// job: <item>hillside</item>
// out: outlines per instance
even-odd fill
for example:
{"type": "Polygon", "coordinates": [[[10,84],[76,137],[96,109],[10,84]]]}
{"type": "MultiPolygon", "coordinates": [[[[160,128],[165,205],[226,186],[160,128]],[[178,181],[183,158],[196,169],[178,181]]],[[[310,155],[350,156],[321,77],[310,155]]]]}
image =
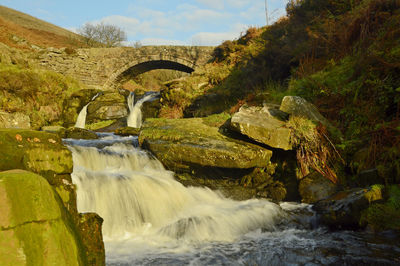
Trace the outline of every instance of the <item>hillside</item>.
{"type": "Polygon", "coordinates": [[[0,42],[1,42],[9,46],[21,49],[31,49],[36,46],[43,47],[54,47],[58,48],[65,47],[84,47],[85,45],[81,40],[81,36],[65,29],[26,14],[0,5],[0,42]]]}

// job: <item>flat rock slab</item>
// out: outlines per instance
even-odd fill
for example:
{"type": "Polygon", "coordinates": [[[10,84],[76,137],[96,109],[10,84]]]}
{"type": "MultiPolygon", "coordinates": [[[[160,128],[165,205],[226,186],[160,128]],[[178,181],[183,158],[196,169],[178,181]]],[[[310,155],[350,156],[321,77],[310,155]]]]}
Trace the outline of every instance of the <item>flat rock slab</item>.
{"type": "Polygon", "coordinates": [[[149,119],[143,124],[139,139],[139,143],[143,146],[148,149],[169,169],[175,170],[179,168],[186,168],[191,165],[195,165],[226,168],[240,168],[267,167],[272,155],[272,151],[259,146],[230,138],[223,135],[219,132],[217,127],[207,125],[202,118],[189,118],[187,119],[149,119]]]}
{"type": "Polygon", "coordinates": [[[242,107],[239,111],[232,116],[230,127],[234,130],[256,141],[267,145],[273,148],[277,148],[285,150],[292,150],[291,135],[291,130],[285,127],[286,123],[284,121],[285,113],[279,110],[267,107],[242,107]]]}

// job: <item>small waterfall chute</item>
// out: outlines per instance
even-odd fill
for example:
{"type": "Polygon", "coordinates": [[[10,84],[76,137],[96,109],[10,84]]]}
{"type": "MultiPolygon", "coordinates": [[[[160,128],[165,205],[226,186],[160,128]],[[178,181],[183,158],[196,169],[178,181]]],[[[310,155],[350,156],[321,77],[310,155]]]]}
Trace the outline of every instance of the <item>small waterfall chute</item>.
{"type": "Polygon", "coordinates": [[[90,103],[88,103],[82,108],[78,115],[78,117],[76,121],[75,126],[76,128],[80,128],[84,129],[85,128],[87,112],[87,108],[90,103]]]}
{"type": "Polygon", "coordinates": [[[96,98],[102,94],[101,91],[94,96],[92,97],[91,101],[84,106],[79,113],[75,125],[76,128],[80,128],[84,129],[86,124],[87,110],[88,107],[91,102],[93,102],[96,98]]]}
{"type": "Polygon", "coordinates": [[[144,102],[150,101],[156,98],[159,94],[160,93],[151,93],[144,96],[134,104],[134,96],[133,92],[131,92],[127,99],[129,111],[130,111],[127,120],[127,125],[130,127],[136,128],[140,128],[142,124],[142,113],[141,109],[144,102]]]}

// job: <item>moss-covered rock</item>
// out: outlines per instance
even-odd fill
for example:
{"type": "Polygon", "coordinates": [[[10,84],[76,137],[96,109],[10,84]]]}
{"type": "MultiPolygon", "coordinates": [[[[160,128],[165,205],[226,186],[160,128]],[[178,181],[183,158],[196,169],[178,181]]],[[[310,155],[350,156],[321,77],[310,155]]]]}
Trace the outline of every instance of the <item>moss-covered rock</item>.
{"type": "Polygon", "coordinates": [[[298,96],[285,96],[282,100],[281,107],[280,105],[280,110],[291,115],[291,116],[300,117],[307,119],[318,125],[319,123],[325,126],[328,130],[332,138],[336,140],[340,140],[342,136],[341,132],[330,123],[328,119],[327,119],[318,111],[317,107],[303,98],[298,96]]]}
{"type": "Polygon", "coordinates": [[[360,226],[368,226],[377,232],[387,230],[395,230],[400,232],[400,185],[392,185],[386,189],[386,194],[387,198],[386,202],[382,203],[376,203],[369,206],[369,208],[363,211],[360,221],[360,226]]]}
{"type": "MultiPolygon", "coordinates": [[[[77,210],[75,185],[73,185],[70,174],[73,169],[72,156],[69,150],[63,145],[59,136],[48,132],[27,130],[9,129],[0,129],[0,148],[1,152],[0,171],[14,169],[23,169],[35,172],[46,178],[48,182],[54,189],[57,194],[58,202],[64,205],[67,211],[74,228],[80,228],[80,218],[77,210]]],[[[94,265],[99,265],[104,264],[104,248],[102,256],[97,255],[99,248],[92,250],[92,246],[99,245],[103,243],[90,243],[90,241],[85,241],[81,249],[86,252],[88,257],[96,257],[97,261],[94,265]]],[[[101,238],[101,227],[101,223],[96,223],[100,229],[96,232],[100,235],[93,235],[92,238],[101,238]]],[[[21,215],[30,215],[29,212],[26,214],[21,213],[21,215]]],[[[92,234],[96,233],[93,229],[92,234]]],[[[0,215],[0,220],[2,219],[2,215],[0,215]]],[[[25,203],[21,202],[22,206],[25,203]]],[[[2,212],[0,207],[0,214],[2,212]]],[[[85,227],[89,226],[88,223],[85,227]]]]}
{"type": "Polygon", "coordinates": [[[326,199],[320,201],[315,204],[314,208],[319,216],[321,223],[326,225],[333,229],[357,229],[366,225],[361,223],[360,223],[362,212],[368,208],[372,203],[376,203],[383,200],[382,187],[376,185],[371,187],[363,189],[364,188],[358,188],[347,191],[341,191],[326,199]]]}
{"type": "Polygon", "coordinates": [[[124,136],[128,136],[130,135],[134,136],[138,136],[140,132],[140,128],[126,127],[121,127],[123,128],[119,128],[114,131],[116,135],[124,136]]]}
{"type": "Polygon", "coordinates": [[[71,153],[62,143],[61,139],[56,135],[51,133],[38,131],[13,129],[0,129],[0,148],[2,155],[2,160],[0,160],[0,170],[19,169],[24,169],[35,172],[39,174],[45,174],[49,173],[60,174],[71,173],[73,168],[71,153]]]}
{"type": "Polygon", "coordinates": [[[218,128],[205,124],[201,118],[192,118],[190,119],[150,119],[145,122],[139,136],[139,143],[148,149],[169,169],[186,168],[193,164],[202,166],[206,166],[228,168],[239,168],[268,167],[272,152],[264,148],[248,143],[230,138],[225,136],[220,133],[218,128]]]}
{"type": "Polygon", "coordinates": [[[235,113],[232,117],[230,125],[232,129],[240,133],[249,137],[254,140],[267,145],[273,148],[277,148],[285,150],[292,150],[291,135],[291,130],[285,126],[284,118],[288,118],[288,115],[280,110],[268,107],[245,107],[240,108],[239,112],[235,113]]]}
{"type": "Polygon", "coordinates": [[[79,230],[81,234],[83,243],[86,248],[86,253],[88,265],[92,265],[101,266],[105,265],[105,259],[104,244],[101,231],[103,220],[98,214],[94,213],[85,213],[79,215],[79,230]]]}
{"type": "Polygon", "coordinates": [[[81,139],[98,139],[98,137],[96,133],[90,130],[80,128],[72,127],[74,128],[69,128],[65,130],[60,131],[59,133],[60,137],[64,138],[81,139]]]}
{"type": "Polygon", "coordinates": [[[82,248],[77,233],[68,217],[60,200],[52,188],[44,178],[38,175],[22,170],[13,170],[0,173],[0,210],[1,214],[0,219],[0,265],[81,265],[86,264],[86,257],[81,253],[82,248]]]}
{"type": "Polygon", "coordinates": [[[337,185],[333,183],[328,179],[323,176],[317,172],[313,172],[302,179],[299,184],[299,193],[302,199],[302,202],[309,203],[314,203],[318,201],[326,198],[330,196],[337,191],[337,185]]]}
{"type": "Polygon", "coordinates": [[[89,121],[110,120],[125,117],[128,115],[126,100],[125,96],[124,96],[117,92],[106,92],[101,95],[89,104],[87,111],[88,111],[87,120],[89,121]]]}

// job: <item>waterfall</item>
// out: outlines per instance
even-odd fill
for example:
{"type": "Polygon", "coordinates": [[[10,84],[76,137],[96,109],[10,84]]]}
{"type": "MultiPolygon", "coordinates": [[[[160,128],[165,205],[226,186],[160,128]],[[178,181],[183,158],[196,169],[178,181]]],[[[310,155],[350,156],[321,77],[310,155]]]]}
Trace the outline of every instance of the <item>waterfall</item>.
{"type": "Polygon", "coordinates": [[[103,234],[106,242],[143,237],[159,242],[178,240],[189,241],[232,241],[244,234],[260,228],[272,229],[276,220],[282,215],[282,211],[277,205],[266,200],[260,200],[254,199],[240,202],[225,198],[221,194],[214,192],[207,188],[185,187],[174,179],[172,172],[165,170],[161,163],[146,152],[129,144],[136,139],[132,137],[118,138],[109,134],[104,140],[77,141],[68,140],[69,149],[72,150],[74,166],[72,177],[73,183],[77,185],[77,200],[79,212],[96,212],[104,219],[103,228],[103,234]],[[109,145],[103,145],[106,140],[109,145]]]}
{"type": "Polygon", "coordinates": [[[80,128],[84,129],[85,128],[87,112],[87,108],[89,104],[93,101],[99,96],[103,93],[100,92],[96,94],[96,95],[92,97],[91,101],[84,106],[79,113],[75,125],[76,128],[80,128]]]}
{"type": "Polygon", "coordinates": [[[80,128],[84,129],[85,128],[87,112],[87,108],[90,103],[89,103],[85,105],[81,110],[76,121],[75,126],[76,128],[80,128]]]}
{"type": "Polygon", "coordinates": [[[128,97],[128,105],[130,113],[129,114],[127,120],[127,124],[129,127],[140,128],[142,124],[142,115],[141,108],[144,102],[151,101],[154,97],[155,99],[155,94],[149,94],[144,96],[144,97],[137,101],[137,102],[134,106],[134,95],[135,94],[131,93],[128,97]]]}

